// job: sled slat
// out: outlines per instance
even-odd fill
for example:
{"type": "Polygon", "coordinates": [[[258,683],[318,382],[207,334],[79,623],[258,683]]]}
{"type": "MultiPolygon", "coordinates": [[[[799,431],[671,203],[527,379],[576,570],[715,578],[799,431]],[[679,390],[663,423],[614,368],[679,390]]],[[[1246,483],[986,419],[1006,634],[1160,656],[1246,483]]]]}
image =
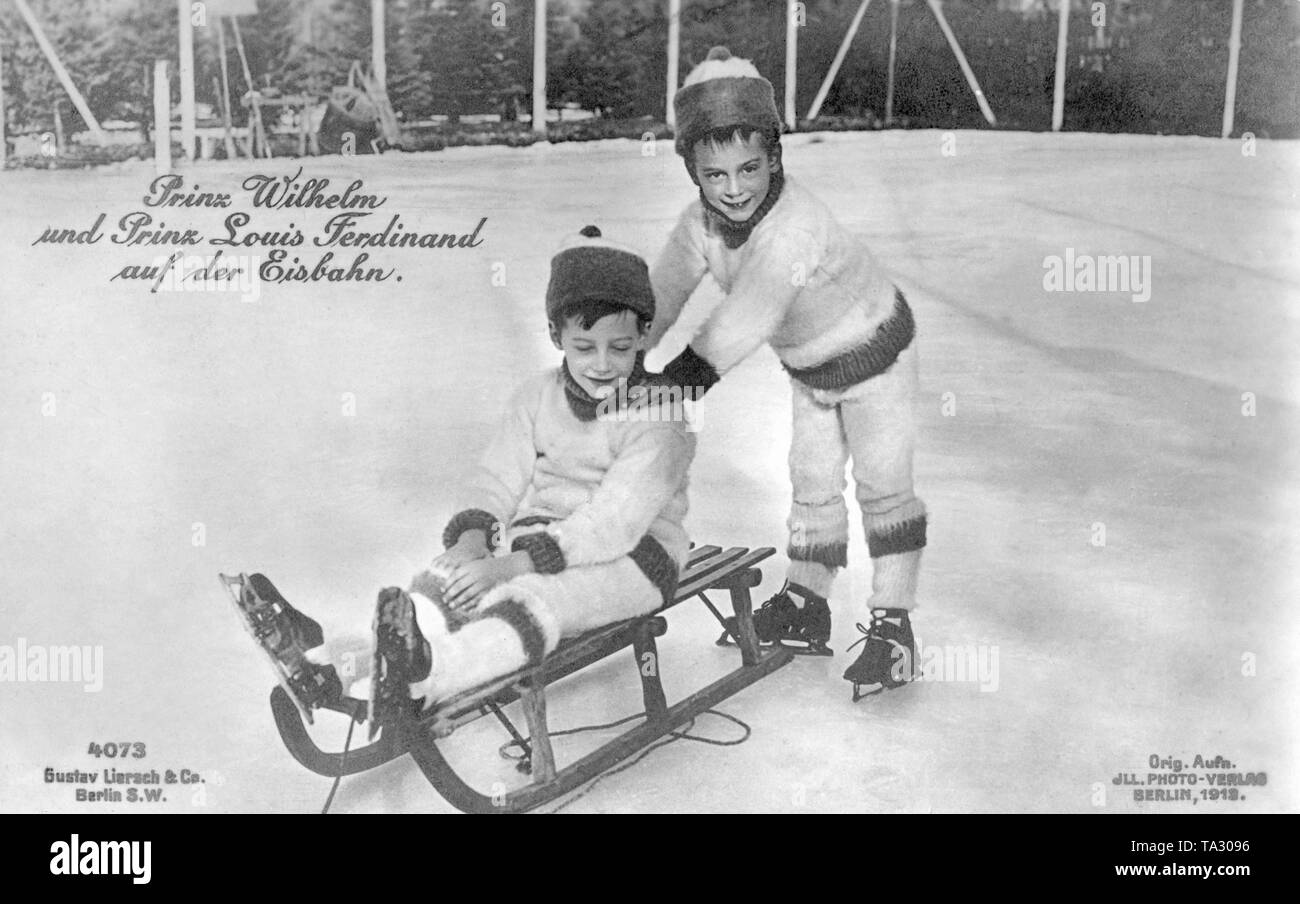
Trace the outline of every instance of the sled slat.
{"type": "Polygon", "coordinates": [[[682,592],[683,587],[703,581],[707,584],[730,573],[730,564],[741,558],[747,550],[737,547],[721,551],[701,561],[693,567],[687,569],[681,576],[672,602],[657,611],[663,611],[689,598],[692,594],[682,592]]]}
{"type": "Polygon", "coordinates": [[[721,548],[717,546],[707,545],[706,546],[692,547],[689,552],[686,568],[688,570],[707,557],[714,555],[721,551],[721,548]]]}
{"type": "Polygon", "coordinates": [[[755,564],[775,554],[775,549],[768,547],[745,551],[744,549],[728,550],[728,554],[735,552],[739,554],[736,558],[728,560],[726,571],[722,574],[702,569],[698,576],[686,575],[676,591],[676,601],[679,602],[694,596],[701,591],[725,584],[733,575],[746,571],[755,564]]]}

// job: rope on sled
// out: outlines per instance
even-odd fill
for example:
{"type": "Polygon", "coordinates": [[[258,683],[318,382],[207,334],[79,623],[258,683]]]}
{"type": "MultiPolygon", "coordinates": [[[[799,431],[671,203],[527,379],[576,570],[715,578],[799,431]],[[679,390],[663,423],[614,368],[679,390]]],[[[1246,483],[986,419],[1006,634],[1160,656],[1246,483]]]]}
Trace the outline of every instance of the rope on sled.
{"type": "MultiPolygon", "coordinates": [[[[752,733],[751,727],[740,719],[724,712],[709,709],[702,712],[726,719],[740,726],[744,733],[739,739],[721,740],[689,734],[699,717],[693,717],[683,729],[670,731],[668,736],[650,745],[634,758],[595,777],[580,791],[558,806],[545,812],[550,815],[557,813],[589,794],[603,779],[627,770],[641,761],[652,752],[676,741],[684,739],[717,746],[735,746],[746,742],[752,733]]],[[[610,723],[578,727],[548,733],[553,737],[612,728],[636,719],[644,718],[644,714],[638,713],[610,723]]],[[[512,741],[501,746],[500,750],[502,757],[513,758],[505,752],[509,747],[518,746],[518,742],[512,741]]]]}

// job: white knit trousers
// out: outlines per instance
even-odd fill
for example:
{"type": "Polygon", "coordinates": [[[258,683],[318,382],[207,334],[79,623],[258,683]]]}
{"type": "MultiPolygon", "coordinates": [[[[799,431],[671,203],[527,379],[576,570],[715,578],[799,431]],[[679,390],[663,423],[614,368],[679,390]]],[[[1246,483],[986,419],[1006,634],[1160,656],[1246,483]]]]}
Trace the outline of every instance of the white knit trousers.
{"type": "Polygon", "coordinates": [[[664,604],[660,592],[631,559],[625,556],[607,564],[572,567],[554,575],[527,574],[496,587],[483,596],[468,622],[450,619],[432,582],[417,575],[411,590],[418,625],[432,648],[433,669],[427,679],[411,686],[411,696],[428,704],[454,695],[534,663],[554,650],[563,637],[575,636],[604,625],[653,612],[664,604]]]}
{"type": "Polygon", "coordinates": [[[915,432],[914,400],[917,384],[917,358],[914,344],[905,349],[887,371],[845,390],[813,390],[793,379],[793,435],[789,461],[794,498],[789,521],[791,563],[787,579],[828,598],[836,570],[847,563],[848,513],[845,501],[846,467],[851,457],[855,488],[873,561],[873,585],[869,608],[914,608],[926,511],[914,492],[912,466],[915,432]]]}

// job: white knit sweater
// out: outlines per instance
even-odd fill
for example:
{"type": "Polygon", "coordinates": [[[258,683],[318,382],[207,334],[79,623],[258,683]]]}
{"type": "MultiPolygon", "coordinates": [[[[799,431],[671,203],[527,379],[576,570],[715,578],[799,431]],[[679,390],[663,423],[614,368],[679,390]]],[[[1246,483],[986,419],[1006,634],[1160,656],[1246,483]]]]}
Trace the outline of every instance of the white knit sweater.
{"type": "Polygon", "coordinates": [[[695,439],[680,419],[653,420],[659,412],[641,411],[644,416],[621,420],[580,421],[569,407],[560,370],[554,368],[522,385],[511,398],[500,426],[459,498],[464,508],[487,511],[506,527],[523,518],[539,517],[553,520],[544,529],[556,539],[568,567],[609,562],[629,553],[647,533],[656,540],[680,567],[684,562],[690,545],[682,523],[687,510],[688,469],[695,450],[695,439]]]}
{"type": "Polygon", "coordinates": [[[728,250],[720,236],[712,232],[698,198],[685,209],[651,272],[657,311],[648,341],[651,349],[675,321],[706,272],[711,273],[727,294],[692,344],[722,375],[767,342],[790,368],[809,368],[868,341],[894,309],[894,286],[877,267],[865,245],[840,225],[826,206],[791,177],[787,177],[780,197],[741,247],[728,250]]]}

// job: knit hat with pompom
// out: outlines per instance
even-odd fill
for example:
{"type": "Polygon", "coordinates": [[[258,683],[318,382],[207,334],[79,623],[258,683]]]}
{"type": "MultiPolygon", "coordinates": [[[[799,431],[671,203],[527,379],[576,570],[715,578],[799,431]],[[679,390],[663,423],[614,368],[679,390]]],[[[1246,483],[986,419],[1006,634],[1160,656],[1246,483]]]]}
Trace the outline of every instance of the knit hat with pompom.
{"type": "Polygon", "coordinates": [[[552,260],[546,299],[547,320],[557,323],[564,307],[574,302],[596,300],[625,305],[646,321],[652,321],[655,314],[655,303],[645,260],[633,249],[604,238],[598,226],[588,225],[576,234],[566,237],[552,260]]]}
{"type": "Polygon", "coordinates": [[[674,98],[676,121],[675,147],[678,154],[688,159],[696,141],[714,129],[736,126],[748,126],[778,137],[783,129],[771,83],[761,76],[751,61],[731,56],[727,47],[717,46],[710,50],[705,60],[693,69],[674,98]]]}

